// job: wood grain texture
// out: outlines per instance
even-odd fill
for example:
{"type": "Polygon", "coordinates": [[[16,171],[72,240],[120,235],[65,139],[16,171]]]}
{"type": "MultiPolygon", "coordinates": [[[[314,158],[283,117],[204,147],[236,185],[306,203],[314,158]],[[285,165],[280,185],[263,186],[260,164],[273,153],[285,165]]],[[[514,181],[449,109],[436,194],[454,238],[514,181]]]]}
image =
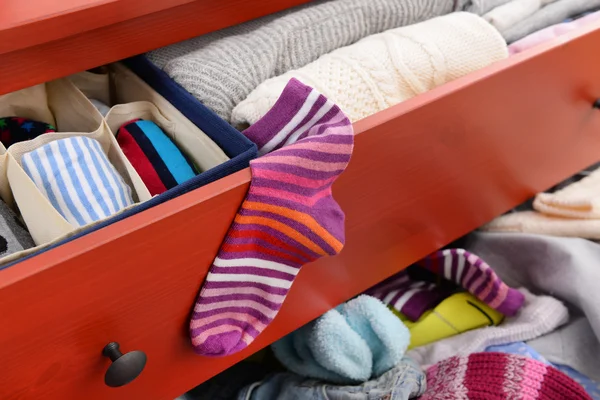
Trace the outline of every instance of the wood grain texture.
{"type": "MultiPolygon", "coordinates": [[[[18,21],[18,17],[13,17],[20,23],[15,26],[9,21],[0,19],[0,94],[6,93],[119,60],[193,37],[234,25],[308,2],[309,0],[115,0],[111,1],[97,1],[94,7],[65,11],[55,16],[38,21],[18,21]]],[[[33,0],[31,7],[40,2],[55,4],[58,10],[63,3],[85,3],[87,0],[33,0]]],[[[21,7],[29,8],[24,0],[21,7]]]]}
{"type": "Polygon", "coordinates": [[[0,398],[4,400],[27,399],[133,399],[170,400],[372,285],[571,174],[600,159],[600,112],[590,106],[600,94],[600,77],[598,73],[600,32],[589,29],[530,53],[516,57],[356,123],[356,149],[348,169],[334,186],[334,194],[347,214],[346,247],[339,256],[320,260],[303,268],[275,322],[245,351],[226,358],[210,359],[194,355],[187,334],[188,316],[206,272],[248,187],[250,172],[245,170],[0,272],[0,398]],[[99,355],[104,344],[119,340],[124,351],[139,349],[148,354],[148,365],[140,377],[128,386],[112,390],[104,386],[102,376],[110,362],[99,355]]]}

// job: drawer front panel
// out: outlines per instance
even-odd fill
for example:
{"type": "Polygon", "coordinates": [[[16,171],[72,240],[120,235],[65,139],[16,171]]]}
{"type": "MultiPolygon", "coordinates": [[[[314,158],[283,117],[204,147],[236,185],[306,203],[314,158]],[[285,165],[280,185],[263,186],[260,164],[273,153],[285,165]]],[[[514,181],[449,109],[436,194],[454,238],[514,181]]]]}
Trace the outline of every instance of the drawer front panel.
{"type": "Polygon", "coordinates": [[[348,170],[334,186],[334,194],[347,214],[346,247],[340,255],[304,267],[277,319],[248,350],[230,357],[210,359],[194,355],[187,336],[187,321],[199,287],[248,186],[249,171],[243,171],[0,272],[0,399],[171,399],[361,291],[573,173],[600,159],[600,111],[591,106],[600,93],[599,53],[600,31],[580,32],[575,39],[517,57],[457,81],[357,123],[356,149],[348,170]],[[140,377],[124,387],[114,389],[104,386],[103,375],[111,361],[101,356],[103,346],[117,340],[124,351],[143,350],[149,359],[140,377]]]}

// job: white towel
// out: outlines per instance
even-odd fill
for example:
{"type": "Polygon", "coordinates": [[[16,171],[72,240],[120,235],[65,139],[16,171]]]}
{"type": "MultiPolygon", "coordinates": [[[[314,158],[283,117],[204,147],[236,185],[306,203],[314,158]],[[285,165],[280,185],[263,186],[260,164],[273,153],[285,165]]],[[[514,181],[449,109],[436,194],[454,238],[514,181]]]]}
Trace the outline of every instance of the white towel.
{"type": "Polygon", "coordinates": [[[289,80],[294,77],[322,93],[341,108],[352,121],[361,119],[446,83],[489,65],[508,56],[506,43],[497,30],[482,18],[470,13],[460,12],[432,19],[415,25],[394,29],[368,37],[350,46],[338,49],[301,68],[264,82],[233,110],[232,121],[233,125],[242,126],[255,123],[274,105],[289,80]]]}

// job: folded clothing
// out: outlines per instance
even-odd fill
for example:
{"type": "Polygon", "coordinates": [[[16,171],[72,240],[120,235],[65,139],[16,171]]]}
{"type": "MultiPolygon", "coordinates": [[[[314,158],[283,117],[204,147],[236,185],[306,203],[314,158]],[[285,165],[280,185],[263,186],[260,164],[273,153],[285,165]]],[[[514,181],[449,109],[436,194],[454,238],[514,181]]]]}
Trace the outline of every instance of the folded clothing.
{"type": "Polygon", "coordinates": [[[479,229],[483,231],[502,233],[520,233],[539,234],[553,236],[591,239],[600,240],[600,219],[570,219],[562,217],[548,215],[533,211],[519,211],[500,216],[479,229]]]}
{"type": "Polygon", "coordinates": [[[553,400],[558,399],[581,400],[592,400],[580,384],[552,366],[523,356],[500,353],[476,353],[465,357],[452,357],[442,361],[427,370],[427,389],[420,400],[428,400],[441,399],[447,400],[480,399],[526,399],[553,400]]]}
{"type": "Polygon", "coordinates": [[[407,328],[399,319],[378,300],[370,296],[362,295],[326,313],[314,321],[293,332],[272,345],[272,350],[279,361],[289,370],[303,376],[341,384],[364,382],[373,377],[377,377],[390,369],[401,360],[409,344],[410,336],[407,328]]]}
{"type": "Polygon", "coordinates": [[[106,116],[110,110],[110,107],[101,101],[96,99],[90,98],[90,102],[96,107],[103,117],[107,117],[106,116]]]}
{"type": "Polygon", "coordinates": [[[131,189],[125,182],[108,159],[98,141],[87,137],[75,136],[53,141],[23,155],[21,161],[24,170],[44,196],[48,199],[54,208],[71,224],[78,227],[109,217],[114,214],[133,204],[131,189]]]}
{"type": "Polygon", "coordinates": [[[532,15],[502,33],[504,37],[509,44],[521,39],[530,34],[558,23],[562,22],[569,17],[584,13],[584,12],[597,9],[600,5],[600,0],[559,0],[542,8],[532,15]]]}
{"type": "Polygon", "coordinates": [[[542,336],[554,330],[568,321],[569,314],[566,306],[556,299],[548,296],[536,296],[527,291],[527,289],[521,288],[525,298],[524,306],[516,316],[505,318],[504,322],[498,326],[491,326],[481,329],[476,329],[423,346],[412,349],[407,354],[422,365],[431,365],[455,355],[464,356],[472,353],[484,351],[488,346],[510,343],[517,341],[525,341],[542,336]]]}
{"type": "Polygon", "coordinates": [[[591,13],[579,19],[569,22],[557,24],[533,33],[513,43],[509,47],[509,51],[511,55],[517,54],[541,44],[557,37],[578,29],[592,22],[600,19],[600,11],[591,13]]]}
{"type": "Polygon", "coordinates": [[[411,339],[409,349],[425,345],[472,330],[486,327],[499,325],[505,317],[476,298],[472,294],[463,292],[454,294],[443,301],[432,310],[426,311],[418,321],[414,322],[407,319],[400,313],[397,314],[405,324],[409,330],[411,339]]]}
{"type": "Polygon", "coordinates": [[[198,172],[194,165],[178,148],[168,136],[152,121],[136,119],[125,124],[119,128],[117,135],[117,141],[124,153],[138,173],[152,195],[158,195],[196,176],[198,172]]]}
{"type": "Polygon", "coordinates": [[[492,10],[498,7],[511,1],[512,0],[471,0],[462,10],[481,15],[483,15],[492,10]]]}
{"type": "Polygon", "coordinates": [[[540,362],[546,364],[550,364],[546,359],[533,348],[524,342],[515,342],[506,344],[489,346],[485,350],[485,352],[500,353],[513,354],[523,356],[540,362]]]}
{"type": "Polygon", "coordinates": [[[513,0],[492,10],[483,16],[483,17],[501,32],[506,30],[533,14],[540,9],[557,0],[513,0]]]}
{"type": "Polygon", "coordinates": [[[497,30],[480,17],[470,13],[462,12],[432,19],[418,24],[391,30],[368,37],[350,46],[338,49],[301,68],[263,82],[242,102],[233,109],[232,124],[239,126],[256,123],[274,105],[289,80],[295,78],[316,89],[340,107],[353,122],[489,65],[508,56],[507,46],[497,30]]]}
{"type": "Polygon", "coordinates": [[[47,133],[55,132],[56,128],[50,124],[19,117],[4,117],[0,119],[0,142],[7,148],[13,144],[19,142],[33,139],[42,134],[47,133]]]}
{"type": "Polygon", "coordinates": [[[0,200],[0,258],[4,257],[9,255],[35,246],[33,240],[27,231],[23,226],[17,216],[4,202],[0,200]]]}
{"type": "Polygon", "coordinates": [[[263,81],[304,66],[337,48],[349,45],[364,37],[390,29],[412,24],[455,11],[468,1],[464,0],[334,0],[315,2],[271,16],[209,35],[192,39],[148,53],[147,57],[205,105],[227,121],[231,121],[231,112],[236,105],[243,100],[263,81]]]}
{"type": "Polygon", "coordinates": [[[375,379],[356,386],[340,386],[332,384],[330,382],[308,379],[294,374],[286,373],[275,374],[260,382],[250,385],[238,393],[237,400],[303,400],[307,399],[316,400],[351,399],[374,399],[407,400],[416,398],[425,392],[426,385],[425,374],[418,365],[408,357],[404,357],[388,371],[375,379]]]}

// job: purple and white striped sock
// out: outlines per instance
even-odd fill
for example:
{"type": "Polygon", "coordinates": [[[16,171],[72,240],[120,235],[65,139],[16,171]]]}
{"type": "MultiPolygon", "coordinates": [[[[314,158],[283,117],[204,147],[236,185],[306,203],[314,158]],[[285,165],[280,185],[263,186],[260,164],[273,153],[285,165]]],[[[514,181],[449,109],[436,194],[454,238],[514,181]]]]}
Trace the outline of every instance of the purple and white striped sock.
{"type": "Polygon", "coordinates": [[[190,325],[192,342],[197,353],[208,356],[223,356],[243,350],[267,327],[277,314],[301,266],[324,256],[340,253],[344,243],[344,214],[332,196],[331,185],[347,166],[353,149],[353,130],[350,121],[337,106],[313,89],[292,78],[280,98],[268,114],[243,133],[256,143],[262,156],[250,163],[252,178],[249,191],[212,265],[195,306],[190,325]]]}

